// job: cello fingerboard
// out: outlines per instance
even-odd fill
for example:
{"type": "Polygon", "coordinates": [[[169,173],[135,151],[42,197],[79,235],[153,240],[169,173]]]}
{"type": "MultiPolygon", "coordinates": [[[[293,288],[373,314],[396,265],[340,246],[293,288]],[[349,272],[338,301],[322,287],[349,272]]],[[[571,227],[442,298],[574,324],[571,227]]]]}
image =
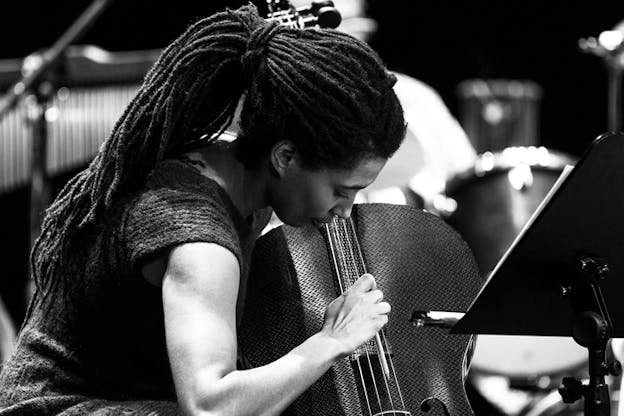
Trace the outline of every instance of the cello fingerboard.
{"type": "Polygon", "coordinates": [[[342,294],[363,274],[367,272],[366,266],[359,245],[355,231],[355,226],[351,218],[344,219],[334,216],[331,222],[323,224],[324,237],[326,241],[330,259],[332,260],[335,280],[338,294],[342,294]]]}
{"type": "MultiPolygon", "coordinates": [[[[361,408],[368,411],[369,415],[395,414],[400,415],[411,415],[406,409],[392,359],[392,350],[382,329],[379,334],[380,344],[372,340],[361,346],[350,355],[349,359],[357,388],[361,408]],[[389,371],[384,371],[384,365],[389,371]]],[[[333,263],[334,276],[337,292],[342,295],[367,270],[357,237],[354,223],[351,218],[343,219],[335,216],[330,223],[324,224],[323,230],[329,253],[329,257],[333,263]]]]}

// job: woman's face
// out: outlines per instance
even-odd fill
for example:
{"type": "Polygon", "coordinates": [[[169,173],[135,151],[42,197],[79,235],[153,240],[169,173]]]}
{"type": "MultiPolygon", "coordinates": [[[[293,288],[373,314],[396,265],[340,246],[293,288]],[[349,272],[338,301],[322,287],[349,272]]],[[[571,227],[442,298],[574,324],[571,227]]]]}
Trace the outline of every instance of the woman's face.
{"type": "Polygon", "coordinates": [[[325,169],[311,170],[303,167],[296,156],[274,185],[271,197],[271,204],[276,214],[284,223],[294,226],[300,226],[311,223],[316,224],[329,221],[334,214],[344,218],[349,217],[356,193],[373,182],[385,164],[386,159],[380,158],[368,158],[361,161],[352,169],[347,170],[337,169],[325,169]]]}

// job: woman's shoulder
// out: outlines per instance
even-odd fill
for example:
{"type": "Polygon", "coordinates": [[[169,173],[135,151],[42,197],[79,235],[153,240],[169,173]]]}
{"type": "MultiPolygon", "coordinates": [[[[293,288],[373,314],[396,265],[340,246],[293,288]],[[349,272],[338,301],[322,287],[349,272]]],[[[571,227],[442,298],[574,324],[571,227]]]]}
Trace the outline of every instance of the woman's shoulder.
{"type": "Polygon", "coordinates": [[[170,159],[159,163],[150,175],[144,185],[136,189],[128,197],[120,208],[131,216],[142,216],[147,215],[152,218],[165,217],[165,221],[170,221],[174,218],[179,221],[189,220],[196,217],[205,219],[207,215],[219,221],[223,221],[227,217],[232,217],[232,203],[223,189],[213,180],[204,176],[188,162],[180,159],[170,159]]]}
{"type": "Polygon", "coordinates": [[[203,176],[183,162],[175,160],[161,162],[154,170],[144,186],[134,191],[120,208],[118,232],[131,265],[136,266],[166,249],[189,242],[214,242],[235,253],[239,253],[239,222],[233,204],[217,183],[203,176]]]}
{"type": "Polygon", "coordinates": [[[158,163],[148,177],[144,188],[146,191],[174,189],[191,192],[195,191],[212,192],[218,193],[218,184],[213,180],[201,174],[198,166],[195,166],[195,161],[189,158],[182,157],[173,159],[166,159],[158,163]]]}

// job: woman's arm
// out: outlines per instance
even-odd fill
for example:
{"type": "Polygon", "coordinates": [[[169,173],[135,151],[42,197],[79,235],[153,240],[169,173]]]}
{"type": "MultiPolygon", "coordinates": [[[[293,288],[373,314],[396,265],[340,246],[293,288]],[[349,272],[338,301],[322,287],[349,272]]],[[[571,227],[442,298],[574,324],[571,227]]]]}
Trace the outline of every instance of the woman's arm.
{"type": "Polygon", "coordinates": [[[272,415],[280,413],[327,370],[339,358],[349,353],[372,337],[386,323],[390,305],[381,301],[381,292],[375,290],[374,279],[369,275],[360,279],[352,289],[329,305],[323,329],[281,358],[265,366],[242,371],[236,370],[237,347],[236,334],[236,306],[239,283],[239,267],[236,257],[228,250],[216,244],[193,243],[179,246],[170,252],[162,286],[167,344],[180,407],[189,415],[272,415]]]}

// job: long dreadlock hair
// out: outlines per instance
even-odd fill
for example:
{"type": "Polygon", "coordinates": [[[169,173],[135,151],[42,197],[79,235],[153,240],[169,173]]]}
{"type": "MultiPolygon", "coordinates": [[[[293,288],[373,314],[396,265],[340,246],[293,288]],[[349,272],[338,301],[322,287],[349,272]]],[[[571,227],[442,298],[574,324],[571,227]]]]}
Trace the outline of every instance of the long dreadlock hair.
{"type": "Polygon", "coordinates": [[[288,139],[295,143],[305,164],[311,167],[350,167],[365,156],[389,157],[400,145],[405,128],[401,107],[392,89],[395,79],[385,69],[380,59],[366,44],[338,31],[293,29],[262,19],[251,4],[235,11],[227,10],[197,22],[165,49],[146,77],[136,96],[127,107],[90,166],[70,180],[47,211],[40,235],[31,252],[31,265],[37,288],[47,294],[58,279],[57,274],[66,261],[72,238],[77,232],[94,223],[127,191],[143,183],[159,161],[193,148],[205,145],[220,135],[231,122],[239,99],[244,92],[245,98],[241,115],[241,133],[237,141],[237,157],[247,165],[254,164],[279,140],[288,139]]]}

